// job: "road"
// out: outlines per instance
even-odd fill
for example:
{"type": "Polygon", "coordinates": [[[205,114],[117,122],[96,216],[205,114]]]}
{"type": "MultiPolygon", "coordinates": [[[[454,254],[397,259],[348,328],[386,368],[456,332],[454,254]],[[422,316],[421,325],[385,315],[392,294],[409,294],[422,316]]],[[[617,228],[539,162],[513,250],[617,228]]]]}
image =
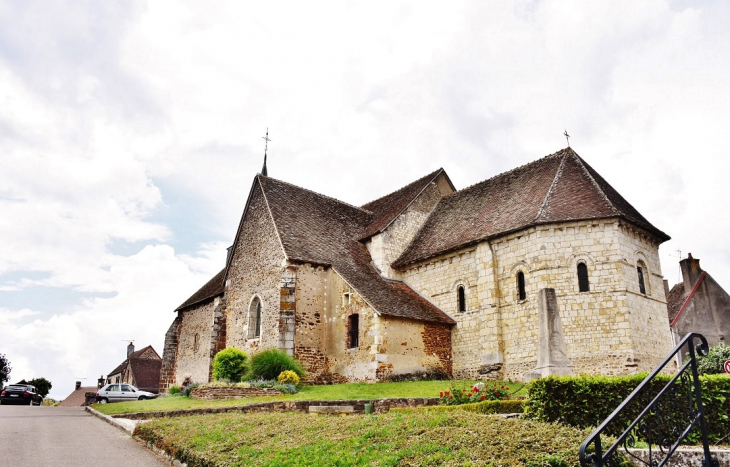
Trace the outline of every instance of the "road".
{"type": "Polygon", "coordinates": [[[93,467],[107,465],[130,467],[155,467],[170,466],[153,453],[135,441],[125,432],[84,411],[82,407],[74,408],[0,405],[0,467],[13,467],[26,465],[39,466],[93,467]]]}

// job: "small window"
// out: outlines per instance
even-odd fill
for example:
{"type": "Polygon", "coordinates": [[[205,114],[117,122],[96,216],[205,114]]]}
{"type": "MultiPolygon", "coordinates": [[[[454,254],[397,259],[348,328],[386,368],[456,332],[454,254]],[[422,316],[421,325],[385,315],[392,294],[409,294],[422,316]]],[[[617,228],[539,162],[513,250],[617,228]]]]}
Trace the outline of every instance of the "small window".
{"type": "Polygon", "coordinates": [[[465,290],[463,286],[459,286],[457,290],[457,295],[458,311],[461,312],[465,312],[466,310],[465,294],[465,290]]]}
{"type": "Polygon", "coordinates": [[[644,279],[644,274],[643,269],[641,266],[637,266],[637,273],[638,277],[639,289],[640,293],[646,295],[646,289],[644,279]]]}
{"type": "Polygon", "coordinates": [[[350,305],[351,301],[351,293],[348,292],[343,294],[343,306],[347,306],[350,305]]]}
{"type": "Polygon", "coordinates": [[[525,279],[524,274],[521,270],[517,275],[517,282],[518,300],[525,300],[526,298],[525,283],[525,279]]]}
{"type": "Polygon", "coordinates": [[[260,337],[261,331],[261,323],[262,307],[260,299],[256,297],[251,304],[249,312],[248,338],[252,339],[260,337]]]}
{"type": "Polygon", "coordinates": [[[348,317],[348,348],[357,348],[359,345],[359,314],[353,314],[348,317]]]}
{"type": "Polygon", "coordinates": [[[577,271],[579,286],[579,292],[587,292],[590,290],[589,285],[589,280],[588,271],[587,267],[585,263],[579,263],[577,266],[577,271]]]}
{"type": "Polygon", "coordinates": [[[200,334],[198,333],[196,333],[194,337],[194,342],[193,344],[194,352],[198,352],[200,344],[200,334]]]}

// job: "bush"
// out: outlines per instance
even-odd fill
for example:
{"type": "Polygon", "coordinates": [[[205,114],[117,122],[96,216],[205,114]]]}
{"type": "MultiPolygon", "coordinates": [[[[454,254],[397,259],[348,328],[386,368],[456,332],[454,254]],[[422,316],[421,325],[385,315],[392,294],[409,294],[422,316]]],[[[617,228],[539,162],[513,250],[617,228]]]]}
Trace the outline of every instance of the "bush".
{"type": "Polygon", "coordinates": [[[182,390],[183,389],[179,386],[177,385],[173,385],[168,388],[168,393],[171,395],[177,395],[181,394],[182,390]]]}
{"type": "Polygon", "coordinates": [[[184,390],[184,394],[186,397],[190,397],[190,392],[191,394],[192,389],[196,388],[200,386],[200,383],[194,383],[187,385],[184,390]]]}
{"type": "Polygon", "coordinates": [[[509,400],[509,388],[503,385],[499,386],[491,382],[489,383],[476,383],[473,387],[457,389],[452,387],[452,390],[443,391],[439,393],[439,404],[444,405],[458,405],[486,401],[505,400],[509,400]]]}
{"type": "Polygon", "coordinates": [[[698,370],[700,374],[725,374],[724,366],[724,362],[730,361],[730,346],[726,345],[723,342],[709,348],[708,356],[704,357],[699,357],[698,362],[698,370]]]}
{"type": "Polygon", "coordinates": [[[306,373],[300,363],[292,357],[281,351],[276,349],[269,349],[260,352],[254,355],[251,360],[251,372],[254,377],[260,378],[266,380],[275,380],[279,374],[287,370],[296,373],[300,379],[304,377],[306,373]]]}
{"type": "Polygon", "coordinates": [[[299,376],[293,371],[288,370],[280,373],[277,379],[279,383],[289,383],[295,385],[293,386],[298,386],[300,382],[299,376]]]}
{"type": "Polygon", "coordinates": [[[248,372],[248,355],[244,352],[236,348],[229,347],[216,353],[213,364],[213,377],[216,379],[225,379],[234,382],[239,382],[243,376],[248,372]]]}
{"type": "MultiPolygon", "coordinates": [[[[569,377],[547,377],[532,381],[528,385],[529,398],[526,404],[525,412],[529,417],[540,421],[557,422],[578,428],[595,427],[605,420],[646,377],[645,373],[636,375],[615,377],[593,376],[569,377]]],[[[730,377],[723,375],[708,375],[700,377],[705,414],[710,442],[718,442],[730,431],[730,377]]],[[[670,380],[670,375],[658,375],[644,392],[610,425],[605,433],[611,436],[618,436],[641,412],[670,380]]],[[[685,388],[680,385],[670,413],[665,414],[666,427],[672,427],[674,423],[685,427],[688,414],[688,395],[685,388]]],[[[699,433],[696,429],[688,437],[689,441],[695,443],[699,441],[699,433]]]]}

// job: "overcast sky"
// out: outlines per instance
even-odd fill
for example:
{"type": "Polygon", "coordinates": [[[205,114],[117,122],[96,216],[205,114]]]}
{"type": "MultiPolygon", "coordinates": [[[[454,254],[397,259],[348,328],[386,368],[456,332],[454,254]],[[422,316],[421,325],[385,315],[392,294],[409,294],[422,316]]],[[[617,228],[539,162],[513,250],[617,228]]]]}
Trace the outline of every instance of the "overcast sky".
{"type": "Polygon", "coordinates": [[[458,189],[565,148],[564,129],[571,133],[571,146],[651,222],[673,238],[660,248],[664,276],[673,284],[678,281],[678,252],[691,252],[720,283],[730,288],[727,206],[730,138],[730,3],[645,1],[455,2],[344,2],[64,1],[0,0],[0,350],[12,362],[11,382],[41,376],[53,381],[52,397],[65,398],[79,377],[88,386],[123,361],[128,338],[139,348],[151,344],[160,353],[176,307],[224,266],[225,248],[231,244],[253,179],[262,166],[264,134],[269,127],[269,175],[354,204],[363,204],[443,166],[458,189]]]}

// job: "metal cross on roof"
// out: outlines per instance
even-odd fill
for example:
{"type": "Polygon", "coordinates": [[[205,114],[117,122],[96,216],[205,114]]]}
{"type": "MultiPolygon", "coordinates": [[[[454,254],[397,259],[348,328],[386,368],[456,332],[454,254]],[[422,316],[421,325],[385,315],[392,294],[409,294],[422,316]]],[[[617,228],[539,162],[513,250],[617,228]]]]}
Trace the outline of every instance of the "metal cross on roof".
{"type": "Polygon", "coordinates": [[[268,129],[267,127],[266,136],[262,137],[265,141],[265,153],[264,164],[262,169],[261,174],[268,177],[266,161],[267,163],[267,154],[268,142],[271,141],[268,136],[268,129]]]}
{"type": "Polygon", "coordinates": [[[567,130],[564,131],[564,135],[566,138],[567,143],[568,141],[568,147],[570,147],[569,140],[570,136],[567,132],[567,130]]]}

